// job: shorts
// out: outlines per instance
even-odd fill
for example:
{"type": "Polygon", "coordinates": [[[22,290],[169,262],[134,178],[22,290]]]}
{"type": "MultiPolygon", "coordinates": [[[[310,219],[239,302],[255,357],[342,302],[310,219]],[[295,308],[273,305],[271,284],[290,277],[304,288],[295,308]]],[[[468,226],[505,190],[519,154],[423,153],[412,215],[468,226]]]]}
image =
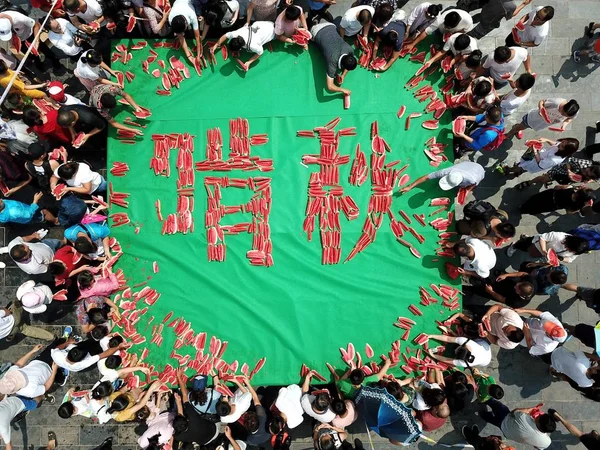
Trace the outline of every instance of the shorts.
{"type": "Polygon", "coordinates": [[[24,411],[30,411],[34,410],[38,407],[38,403],[33,399],[28,398],[20,396],[16,396],[23,402],[24,406],[24,411]]]}
{"type": "Polygon", "coordinates": [[[523,116],[522,120],[522,124],[525,125],[526,128],[532,128],[528,123],[527,119],[528,113],[527,113],[523,116]]]}

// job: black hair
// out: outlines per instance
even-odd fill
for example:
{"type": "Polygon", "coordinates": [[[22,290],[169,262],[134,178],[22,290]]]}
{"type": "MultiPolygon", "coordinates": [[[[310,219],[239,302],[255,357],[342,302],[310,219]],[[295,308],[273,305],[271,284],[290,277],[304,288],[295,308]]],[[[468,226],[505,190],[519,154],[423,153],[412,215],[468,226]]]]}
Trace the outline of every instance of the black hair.
{"type": "Polygon", "coordinates": [[[216,10],[213,9],[209,9],[204,13],[204,17],[205,21],[209,26],[213,27],[218,25],[221,20],[221,18],[216,10]]]}
{"type": "Polygon", "coordinates": [[[105,361],[105,366],[110,369],[116,369],[122,364],[122,360],[121,356],[113,354],[113,355],[108,356],[105,361]]]}
{"type": "Polygon", "coordinates": [[[349,379],[352,385],[361,385],[365,377],[365,375],[362,369],[358,368],[353,370],[352,370],[349,375],[349,379]]]}
{"type": "Polygon", "coordinates": [[[79,167],[79,163],[75,161],[71,161],[61,165],[57,170],[57,173],[60,178],[64,180],[69,180],[73,178],[79,167]]]}
{"type": "Polygon", "coordinates": [[[59,406],[58,410],[58,414],[60,418],[67,419],[73,416],[75,410],[73,404],[70,402],[64,402],[59,406]]]}
{"type": "Polygon", "coordinates": [[[544,21],[547,21],[553,19],[555,11],[553,7],[551,6],[545,6],[540,10],[536,13],[541,15],[544,21]]]}
{"type": "Polygon", "coordinates": [[[77,0],[65,0],[64,2],[64,6],[67,11],[73,12],[77,11],[77,10],[79,6],[79,1],[77,0]]]}
{"type": "Polygon", "coordinates": [[[387,33],[384,35],[383,39],[384,45],[394,46],[398,41],[399,37],[399,35],[397,31],[392,29],[387,33]]]}
{"type": "Polygon", "coordinates": [[[256,433],[259,429],[260,425],[260,420],[257,413],[254,411],[247,411],[244,415],[244,421],[243,419],[244,428],[252,434],[256,433]]]}
{"type": "Polygon", "coordinates": [[[352,54],[346,54],[342,56],[341,61],[341,67],[344,69],[349,71],[354,70],[357,66],[357,61],[354,55],[352,54]]]}
{"type": "Polygon", "coordinates": [[[324,434],[319,436],[319,444],[318,446],[320,450],[335,450],[335,443],[332,436],[329,434],[324,434]]]}
{"type": "Polygon", "coordinates": [[[58,112],[57,121],[58,125],[62,127],[68,127],[72,125],[76,118],[74,112],[61,108],[58,112]]]}
{"type": "Polygon", "coordinates": [[[274,415],[271,420],[269,424],[269,430],[271,434],[276,435],[280,433],[284,430],[285,426],[285,420],[279,415],[274,415]]]}
{"type": "Polygon", "coordinates": [[[172,19],[171,24],[171,29],[174,33],[179,34],[185,32],[185,31],[187,27],[187,22],[184,16],[182,15],[177,15],[172,19]]]}
{"type": "Polygon", "coordinates": [[[0,74],[3,74],[7,72],[8,68],[5,62],[1,60],[0,61],[0,74]]]}
{"type": "Polygon", "coordinates": [[[534,287],[532,283],[528,281],[525,281],[517,283],[518,289],[519,287],[520,295],[525,299],[530,300],[533,296],[535,292],[534,287]]]}
{"type": "Polygon", "coordinates": [[[100,98],[100,104],[103,109],[110,109],[115,108],[117,104],[115,96],[109,93],[104,93],[100,98]]]}
{"type": "Polygon", "coordinates": [[[589,250],[589,242],[584,238],[578,236],[572,235],[567,235],[563,243],[567,249],[577,255],[585,253],[589,250]]]}
{"type": "Polygon", "coordinates": [[[110,339],[108,344],[109,348],[113,348],[117,347],[124,342],[124,341],[123,337],[119,335],[116,335],[111,338],[110,339]]]}
{"type": "Polygon", "coordinates": [[[580,203],[586,203],[590,201],[590,200],[595,201],[596,197],[594,193],[591,189],[587,188],[585,189],[581,189],[577,190],[574,194],[575,198],[575,202],[580,203]]]}
{"type": "Polygon", "coordinates": [[[577,101],[573,99],[572,99],[567,102],[563,108],[563,109],[565,113],[568,117],[574,117],[578,112],[580,108],[580,107],[577,101]]]}
{"type": "Polygon", "coordinates": [[[460,371],[456,371],[452,373],[451,378],[451,379],[453,383],[467,383],[468,381],[466,375],[462,372],[460,371]]]}
{"type": "Polygon", "coordinates": [[[6,99],[8,102],[14,105],[18,104],[22,98],[19,94],[15,92],[10,92],[6,98],[6,99]]]}
{"type": "Polygon", "coordinates": [[[301,15],[301,11],[297,6],[293,5],[290,5],[286,7],[284,15],[285,15],[286,20],[293,21],[297,20],[300,16],[301,15]]]}
{"type": "Polygon", "coordinates": [[[219,399],[216,404],[215,406],[216,414],[219,416],[226,416],[230,414],[231,412],[231,405],[227,402],[226,402],[221,399],[219,399]]]}
{"type": "Polygon", "coordinates": [[[593,387],[584,391],[583,390],[585,397],[586,397],[594,401],[599,402],[600,402],[600,388],[598,387],[593,387]]]}
{"type": "Polygon", "coordinates": [[[78,283],[83,290],[92,286],[95,280],[94,274],[90,271],[89,270],[85,270],[81,272],[80,272],[78,276],[78,283]]]}
{"type": "Polygon", "coordinates": [[[445,28],[453,29],[454,28],[460,23],[461,17],[458,12],[454,11],[450,11],[444,18],[444,19],[443,23],[445,28]]]}
{"type": "Polygon", "coordinates": [[[191,390],[189,393],[189,397],[190,401],[199,405],[204,405],[208,400],[208,396],[206,391],[204,390],[191,390]]]}
{"type": "Polygon", "coordinates": [[[437,406],[441,404],[446,400],[446,396],[443,390],[439,388],[426,388],[421,391],[421,395],[426,404],[431,407],[437,406]]]}
{"type": "Polygon", "coordinates": [[[21,262],[25,260],[26,256],[26,245],[22,244],[18,244],[14,246],[13,246],[10,251],[9,253],[11,258],[16,262],[21,262]]]}
{"type": "Polygon", "coordinates": [[[108,335],[108,328],[105,326],[96,326],[95,328],[91,330],[90,335],[95,341],[98,341],[108,335]]]}
{"type": "Polygon", "coordinates": [[[237,52],[241,50],[246,44],[246,43],[243,37],[238,36],[231,39],[228,44],[229,49],[233,52],[237,52]]]}
{"type": "Polygon", "coordinates": [[[532,88],[535,84],[536,79],[532,74],[528,73],[523,73],[517,78],[516,83],[518,87],[522,90],[526,91],[532,88]]]}
{"type": "Polygon", "coordinates": [[[459,235],[469,235],[471,232],[471,226],[469,220],[465,219],[460,219],[455,222],[455,228],[459,235]]]}
{"type": "Polygon", "coordinates": [[[504,391],[502,387],[500,385],[496,384],[490,384],[492,385],[488,385],[487,390],[489,395],[493,398],[497,400],[503,399],[504,395],[504,391]]]}
{"type": "Polygon", "coordinates": [[[36,160],[42,158],[46,154],[47,154],[49,150],[48,145],[43,141],[39,141],[41,142],[37,142],[31,143],[28,147],[27,152],[27,156],[30,161],[36,160]]]}
{"type": "Polygon", "coordinates": [[[475,50],[470,54],[468,55],[465,61],[465,64],[468,68],[473,69],[479,67],[481,64],[482,59],[483,55],[481,51],[479,50],[475,50]]]}
{"type": "Polygon", "coordinates": [[[24,123],[30,127],[44,125],[42,120],[40,111],[34,106],[28,105],[23,108],[23,115],[22,119],[24,123]]]}
{"type": "Polygon", "coordinates": [[[514,225],[508,222],[502,222],[496,226],[496,230],[498,235],[503,238],[510,238],[514,237],[516,233],[516,229],[514,225]]]}
{"type": "Polygon", "coordinates": [[[454,42],[454,47],[457,51],[461,51],[467,49],[470,44],[471,40],[469,36],[463,33],[458,36],[457,37],[454,42]]]}
{"type": "Polygon", "coordinates": [[[484,97],[488,95],[492,90],[492,84],[487,80],[481,80],[474,86],[473,91],[474,95],[478,96],[479,97],[484,97]]]}
{"type": "Polygon", "coordinates": [[[392,17],[394,12],[394,7],[389,3],[383,3],[375,8],[375,12],[372,19],[375,24],[379,27],[381,27],[389,21],[392,17]]]}
{"type": "Polygon", "coordinates": [[[128,395],[122,394],[116,397],[112,402],[110,407],[105,411],[109,414],[111,414],[125,410],[129,405],[130,404],[128,395]]]}
{"type": "Polygon", "coordinates": [[[555,269],[551,269],[550,272],[550,280],[553,284],[558,285],[562,285],[566,283],[567,281],[567,275],[563,272],[555,269]]]}
{"type": "Polygon", "coordinates": [[[493,123],[497,123],[502,119],[503,115],[500,107],[496,106],[493,106],[488,109],[486,113],[486,117],[490,119],[493,123]]]}
{"type": "Polygon", "coordinates": [[[357,17],[358,20],[361,25],[367,25],[372,20],[372,16],[371,12],[367,9],[362,9],[359,13],[357,17]]]}
{"type": "Polygon", "coordinates": [[[401,400],[404,395],[402,388],[398,382],[394,381],[386,381],[383,387],[385,388],[387,392],[395,398],[399,400],[401,400]]]}
{"type": "Polygon", "coordinates": [[[572,138],[563,138],[558,140],[559,143],[558,148],[556,155],[564,157],[567,157],[578,151],[580,144],[578,139],[572,138]]]}
{"type": "Polygon", "coordinates": [[[331,408],[334,413],[339,416],[343,415],[347,412],[347,408],[344,400],[342,399],[337,398],[332,400],[331,404],[331,408]]]}
{"type": "Polygon", "coordinates": [[[184,416],[180,414],[179,414],[175,416],[173,420],[172,425],[176,434],[184,432],[188,429],[189,425],[189,420],[184,416]]]}
{"type": "Polygon", "coordinates": [[[148,418],[150,416],[151,412],[148,406],[143,406],[142,408],[135,413],[135,418],[134,420],[138,422],[145,422],[148,418]]]}
{"type": "Polygon", "coordinates": [[[537,428],[541,431],[547,433],[553,433],[556,429],[556,421],[553,417],[548,414],[544,413],[537,417],[537,428]]]}
{"type": "Polygon", "coordinates": [[[456,399],[462,399],[466,398],[469,393],[468,388],[466,384],[462,382],[454,383],[447,386],[446,391],[447,395],[456,399]]]}
{"type": "Polygon", "coordinates": [[[88,352],[76,346],[67,352],[67,359],[72,362],[76,363],[82,361],[88,354],[88,352]]]}
{"type": "Polygon", "coordinates": [[[102,57],[101,52],[98,51],[94,49],[91,49],[84,52],[81,57],[82,62],[87,63],[85,64],[96,66],[102,63],[102,57]]]}
{"type": "Polygon", "coordinates": [[[432,17],[437,17],[442,10],[443,10],[443,6],[440,4],[431,4],[427,9],[426,11],[428,15],[430,15],[432,17]]]}
{"type": "Polygon", "coordinates": [[[524,335],[523,330],[518,328],[515,328],[515,329],[508,333],[507,336],[510,341],[514,343],[519,343],[523,341],[524,335]]]}
{"type": "Polygon", "coordinates": [[[460,241],[455,244],[454,243],[453,250],[457,256],[466,257],[472,248],[464,241],[460,241]]]}
{"type": "Polygon", "coordinates": [[[105,308],[92,308],[86,312],[90,322],[95,325],[103,324],[108,322],[108,314],[105,308]]]}
{"type": "Polygon", "coordinates": [[[97,251],[97,247],[95,243],[91,241],[85,236],[78,236],[74,243],[74,247],[79,253],[86,254],[93,253],[97,251]]]}
{"type": "Polygon", "coordinates": [[[592,434],[592,432],[584,434],[580,437],[580,442],[588,449],[598,448],[600,445],[600,435],[596,433],[597,434],[592,434]]]}
{"type": "Polygon", "coordinates": [[[313,402],[313,405],[317,411],[325,411],[329,408],[331,401],[331,399],[328,393],[319,393],[315,398],[313,402]]]}
{"type": "Polygon", "coordinates": [[[94,388],[91,393],[93,399],[99,400],[107,397],[111,395],[114,391],[113,384],[109,381],[103,381],[94,388]]]}
{"type": "Polygon", "coordinates": [[[499,64],[502,64],[507,62],[510,58],[512,53],[510,48],[506,46],[500,46],[495,49],[494,54],[494,61],[499,64]]]}

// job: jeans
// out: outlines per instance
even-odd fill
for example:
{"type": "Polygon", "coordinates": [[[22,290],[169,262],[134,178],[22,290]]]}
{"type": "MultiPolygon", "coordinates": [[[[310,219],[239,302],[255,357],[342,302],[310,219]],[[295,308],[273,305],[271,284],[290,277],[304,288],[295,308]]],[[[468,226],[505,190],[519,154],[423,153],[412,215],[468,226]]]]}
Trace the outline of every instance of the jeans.
{"type": "Polygon", "coordinates": [[[100,184],[97,189],[93,192],[94,195],[98,195],[104,193],[106,193],[107,189],[107,183],[105,178],[103,176],[100,184]]]}
{"type": "Polygon", "coordinates": [[[491,408],[491,412],[487,411],[481,413],[480,417],[487,422],[500,428],[503,421],[510,413],[510,409],[496,399],[491,398],[485,403],[491,408]]]}
{"type": "Polygon", "coordinates": [[[41,242],[42,243],[50,247],[54,252],[59,249],[62,245],[62,240],[58,239],[53,239],[49,238],[47,239],[42,239],[41,242]]]}

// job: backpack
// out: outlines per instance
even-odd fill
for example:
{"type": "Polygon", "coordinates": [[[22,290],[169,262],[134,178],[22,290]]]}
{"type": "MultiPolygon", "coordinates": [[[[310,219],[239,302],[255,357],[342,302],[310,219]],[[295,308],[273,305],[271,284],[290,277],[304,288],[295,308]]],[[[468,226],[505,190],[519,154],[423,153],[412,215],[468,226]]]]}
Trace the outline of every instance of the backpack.
{"type": "Polygon", "coordinates": [[[596,250],[600,250],[600,234],[592,229],[582,228],[575,228],[568,233],[582,238],[587,240],[589,245],[589,251],[596,250]]]}
{"type": "Polygon", "coordinates": [[[500,147],[506,138],[504,131],[500,129],[496,126],[489,126],[482,129],[482,133],[487,132],[485,131],[491,130],[495,131],[497,134],[496,138],[480,150],[484,151],[491,151],[495,150],[500,147]]]}
{"type": "Polygon", "coordinates": [[[463,212],[464,216],[470,220],[480,220],[487,224],[494,213],[497,211],[495,207],[486,201],[480,200],[474,200],[467,203],[464,207],[463,212]]]}

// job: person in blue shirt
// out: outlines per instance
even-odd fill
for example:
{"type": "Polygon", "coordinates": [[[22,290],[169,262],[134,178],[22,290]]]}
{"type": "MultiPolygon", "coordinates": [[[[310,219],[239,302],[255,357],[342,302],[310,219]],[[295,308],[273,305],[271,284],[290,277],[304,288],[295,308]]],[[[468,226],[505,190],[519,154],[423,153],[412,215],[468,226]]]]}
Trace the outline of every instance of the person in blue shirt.
{"type": "Polygon", "coordinates": [[[14,200],[0,199],[0,223],[12,223],[25,224],[42,222],[46,220],[51,223],[55,222],[56,218],[46,209],[40,210],[38,203],[43,196],[43,192],[39,192],[34,195],[32,204],[30,205],[14,200]]]}
{"type": "Polygon", "coordinates": [[[64,234],[65,238],[72,243],[76,250],[84,255],[89,259],[96,260],[105,260],[111,256],[110,252],[109,239],[110,230],[106,222],[100,223],[78,224],[65,229],[64,234]]]}
{"type": "Polygon", "coordinates": [[[504,118],[501,109],[497,106],[493,106],[484,113],[474,116],[460,116],[456,119],[463,119],[469,122],[474,122],[478,125],[473,132],[468,136],[464,133],[454,133],[455,136],[462,139],[455,149],[455,156],[460,157],[465,153],[469,151],[477,151],[481,150],[488,151],[494,150],[500,145],[504,138],[504,131],[505,127],[504,118]]]}
{"type": "Polygon", "coordinates": [[[568,274],[568,269],[565,265],[561,264],[557,267],[553,267],[545,263],[538,263],[524,262],[521,266],[520,270],[524,273],[527,273],[535,279],[537,283],[536,290],[536,295],[552,295],[557,294],[561,287],[567,282],[568,274]]]}

